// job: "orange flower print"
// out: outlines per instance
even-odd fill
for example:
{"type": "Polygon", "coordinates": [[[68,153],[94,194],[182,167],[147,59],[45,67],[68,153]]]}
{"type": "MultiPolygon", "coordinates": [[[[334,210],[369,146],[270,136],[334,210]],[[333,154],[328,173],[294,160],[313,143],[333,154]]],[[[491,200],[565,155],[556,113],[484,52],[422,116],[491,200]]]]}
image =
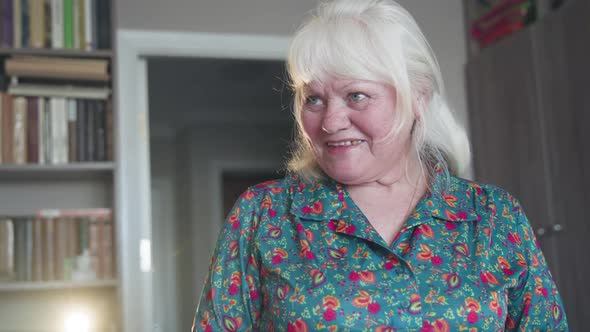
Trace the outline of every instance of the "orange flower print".
{"type": "Polygon", "coordinates": [[[352,302],[353,305],[358,308],[364,308],[368,307],[368,306],[371,301],[371,297],[370,295],[367,291],[363,290],[358,290],[359,295],[354,298],[352,302]]]}
{"type": "Polygon", "coordinates": [[[309,330],[307,324],[304,320],[300,319],[296,319],[295,321],[291,322],[289,322],[287,328],[287,332],[308,332],[309,330]]]}
{"type": "Polygon", "coordinates": [[[432,258],[432,252],[429,246],[425,244],[420,244],[420,250],[417,256],[418,259],[424,261],[430,261],[432,258]]]}
{"type": "Polygon", "coordinates": [[[425,321],[421,330],[421,332],[450,332],[450,327],[448,322],[444,319],[436,319],[435,321],[431,323],[427,321],[425,321]]]}
{"type": "Polygon", "coordinates": [[[443,195],[444,198],[446,203],[451,207],[455,208],[456,207],[457,197],[452,195],[443,195]]]}
{"type": "Polygon", "coordinates": [[[239,331],[243,321],[241,317],[231,318],[233,317],[224,316],[222,320],[225,331],[231,331],[231,332],[235,331],[239,331]]]}
{"type": "Polygon", "coordinates": [[[240,226],[239,216],[240,214],[240,209],[239,207],[235,207],[232,214],[228,217],[228,221],[231,226],[232,224],[232,230],[237,230],[240,226]]]}
{"type": "Polygon", "coordinates": [[[430,239],[434,238],[434,232],[432,228],[428,225],[426,224],[422,224],[418,229],[418,234],[422,235],[427,238],[431,238],[430,239]]]}

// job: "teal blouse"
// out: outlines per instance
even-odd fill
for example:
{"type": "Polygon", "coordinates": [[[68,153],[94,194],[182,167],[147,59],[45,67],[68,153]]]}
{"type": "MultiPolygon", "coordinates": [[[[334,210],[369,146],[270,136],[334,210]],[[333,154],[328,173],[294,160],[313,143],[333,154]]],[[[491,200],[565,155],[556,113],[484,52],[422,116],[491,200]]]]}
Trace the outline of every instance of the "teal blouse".
{"type": "Polygon", "coordinates": [[[295,176],[251,187],[238,199],[221,232],[194,321],[193,331],[501,331],[568,331],[567,323],[561,299],[530,225],[518,201],[507,192],[494,186],[479,184],[445,174],[439,170],[432,179],[431,188],[419,203],[391,245],[386,244],[349,196],[344,186],[329,180],[307,182],[295,176]]]}

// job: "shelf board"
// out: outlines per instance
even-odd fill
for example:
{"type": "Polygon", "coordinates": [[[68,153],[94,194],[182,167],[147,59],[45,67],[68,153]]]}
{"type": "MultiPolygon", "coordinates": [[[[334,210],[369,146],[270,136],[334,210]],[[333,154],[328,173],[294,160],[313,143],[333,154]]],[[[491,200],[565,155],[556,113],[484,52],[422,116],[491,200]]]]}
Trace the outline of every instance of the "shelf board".
{"type": "Polygon", "coordinates": [[[68,49],[32,48],[0,48],[0,55],[20,55],[43,56],[60,56],[65,57],[88,58],[106,58],[104,59],[112,58],[114,54],[112,50],[99,50],[87,51],[75,49],[68,49]]]}
{"type": "Polygon", "coordinates": [[[8,282],[0,282],[0,292],[25,291],[61,290],[66,289],[78,289],[101,288],[116,288],[119,284],[117,280],[96,280],[92,281],[58,281],[36,282],[18,282],[14,281],[8,282]]]}
{"type": "Polygon", "coordinates": [[[74,163],[54,165],[38,164],[28,164],[20,165],[6,164],[0,165],[0,180],[40,180],[44,179],[51,180],[74,179],[82,179],[97,178],[111,176],[115,168],[115,162],[83,162],[78,163],[74,163]]]}

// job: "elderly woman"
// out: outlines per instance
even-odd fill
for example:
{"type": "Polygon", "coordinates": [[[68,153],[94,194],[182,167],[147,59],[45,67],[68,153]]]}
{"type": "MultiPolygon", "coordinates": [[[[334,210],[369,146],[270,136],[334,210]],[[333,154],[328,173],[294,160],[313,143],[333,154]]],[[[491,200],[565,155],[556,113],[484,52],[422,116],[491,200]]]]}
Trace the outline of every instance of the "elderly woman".
{"type": "Polygon", "coordinates": [[[466,132],[457,124],[444,100],[441,74],[432,51],[412,16],[392,0],[338,0],[323,4],[296,33],[289,49],[288,68],[295,95],[294,113],[298,129],[295,150],[289,165],[290,175],[281,180],[262,183],[247,190],[236,203],[222,230],[195,319],[194,331],[545,331],[568,330],[560,296],[523,210],[516,199],[498,187],[471,182],[458,177],[468,166],[470,155],[466,132]]]}

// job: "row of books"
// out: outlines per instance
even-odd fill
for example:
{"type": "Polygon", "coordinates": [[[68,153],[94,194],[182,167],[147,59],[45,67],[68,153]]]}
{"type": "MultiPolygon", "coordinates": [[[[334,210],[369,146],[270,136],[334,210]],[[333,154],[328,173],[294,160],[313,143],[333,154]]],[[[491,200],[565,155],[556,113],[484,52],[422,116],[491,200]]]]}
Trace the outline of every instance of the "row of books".
{"type": "Polygon", "coordinates": [[[0,25],[0,43],[2,47],[15,48],[43,48],[93,50],[111,48],[111,0],[0,0],[0,17],[2,21],[0,25]]]}
{"type": "Polygon", "coordinates": [[[57,97],[24,96],[0,93],[0,164],[64,164],[74,162],[85,162],[113,160],[112,108],[110,100],[57,97]]]}
{"type": "Polygon", "coordinates": [[[478,1],[478,12],[481,13],[476,20],[471,23],[471,35],[473,39],[477,41],[480,47],[484,48],[495,43],[504,38],[523,28],[536,20],[536,9],[534,0],[498,0],[494,1],[486,1],[485,5],[478,1]]]}
{"type": "Polygon", "coordinates": [[[32,218],[0,218],[0,280],[7,281],[78,281],[111,280],[116,278],[116,263],[114,241],[114,229],[111,209],[85,209],[83,210],[55,210],[44,216],[44,211],[32,218]]]}
{"type": "Polygon", "coordinates": [[[57,57],[29,56],[13,56],[4,61],[4,74],[16,79],[27,78],[63,80],[99,81],[106,82],[110,80],[108,60],[102,59],[85,59],[57,57]]]}

